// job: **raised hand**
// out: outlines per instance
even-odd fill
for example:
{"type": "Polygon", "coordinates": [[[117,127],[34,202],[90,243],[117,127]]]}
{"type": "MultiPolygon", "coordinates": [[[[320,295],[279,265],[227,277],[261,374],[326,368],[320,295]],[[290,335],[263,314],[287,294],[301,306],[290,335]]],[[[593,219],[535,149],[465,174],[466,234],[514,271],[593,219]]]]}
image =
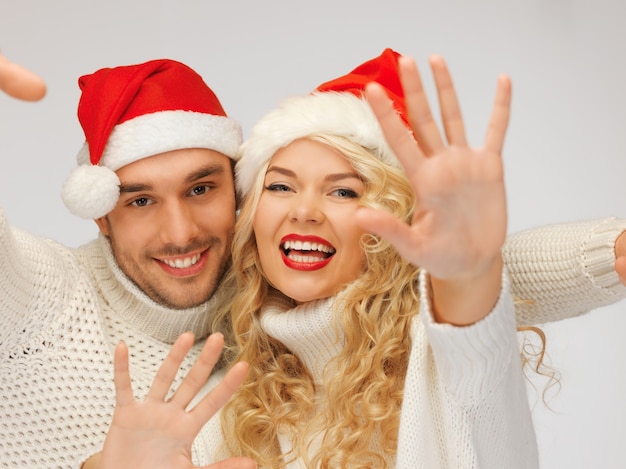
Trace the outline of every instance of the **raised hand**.
{"type": "Polygon", "coordinates": [[[450,75],[442,58],[433,56],[430,62],[437,88],[446,141],[442,136],[432,115],[416,64],[409,57],[400,57],[399,67],[413,134],[407,131],[381,87],[373,82],[366,87],[366,95],[381,125],[386,138],[402,164],[415,192],[416,210],[410,225],[385,212],[363,208],[357,218],[362,227],[387,239],[405,259],[427,270],[430,275],[436,309],[442,321],[465,324],[478,320],[490,311],[499,294],[502,263],[500,252],[506,236],[507,213],[501,154],[510,111],[511,85],[508,76],[499,76],[495,102],[484,143],[480,149],[468,146],[459,106],[450,75]],[[463,298],[466,307],[467,293],[479,300],[475,309],[470,302],[463,312],[456,311],[449,301],[463,298]]]}
{"type": "MultiPolygon", "coordinates": [[[[227,401],[244,380],[247,370],[247,364],[243,362],[234,365],[219,384],[211,391],[192,409],[188,409],[189,404],[207,380],[223,347],[223,335],[211,334],[194,365],[170,399],[166,398],[180,365],[193,344],[193,334],[185,333],[180,336],[163,362],[145,399],[141,402],[134,400],[128,366],[128,348],[122,343],[116,347],[114,361],[114,374],[116,393],[116,405],[111,426],[101,454],[83,466],[107,469],[165,468],[169,469],[192,468],[191,448],[193,440],[203,426],[227,401]]],[[[255,468],[257,463],[247,458],[231,458],[206,467],[215,469],[242,468],[255,468]]],[[[218,440],[222,435],[215,435],[218,440]]]]}
{"type": "Polygon", "coordinates": [[[44,81],[38,76],[29,70],[17,64],[11,62],[4,56],[0,53],[0,90],[17,99],[29,101],[36,101],[42,99],[46,93],[46,86],[44,81]]]}

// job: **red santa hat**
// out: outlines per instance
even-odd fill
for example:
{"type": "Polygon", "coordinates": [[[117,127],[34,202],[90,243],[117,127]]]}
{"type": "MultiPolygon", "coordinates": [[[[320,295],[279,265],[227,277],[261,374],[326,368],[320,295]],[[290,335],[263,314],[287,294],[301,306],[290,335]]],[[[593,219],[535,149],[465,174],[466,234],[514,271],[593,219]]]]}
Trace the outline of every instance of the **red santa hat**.
{"type": "Polygon", "coordinates": [[[399,115],[408,127],[408,117],[404,95],[399,75],[398,62],[399,54],[388,47],[377,57],[367,61],[345,75],[321,84],[310,95],[288,98],[279,107],[262,118],[253,128],[249,139],[245,141],[240,150],[241,155],[236,167],[237,189],[242,196],[248,193],[263,166],[279,149],[288,145],[295,140],[319,133],[341,136],[366,148],[387,164],[399,167],[398,160],[387,143],[379,123],[364,96],[365,85],[370,82],[377,82],[383,86],[399,115]]]}
{"type": "Polygon", "coordinates": [[[87,140],[77,155],[78,167],[73,170],[63,186],[62,195],[63,201],[72,213],[87,219],[103,217],[114,208],[119,197],[119,180],[114,171],[128,164],[150,156],[169,151],[190,148],[204,148],[214,150],[235,159],[242,139],[240,124],[227,116],[217,97],[196,72],[182,63],[167,59],[159,59],[140,64],[101,69],[92,74],[80,77],[78,82],[82,93],[78,107],[78,117],[87,140]]]}

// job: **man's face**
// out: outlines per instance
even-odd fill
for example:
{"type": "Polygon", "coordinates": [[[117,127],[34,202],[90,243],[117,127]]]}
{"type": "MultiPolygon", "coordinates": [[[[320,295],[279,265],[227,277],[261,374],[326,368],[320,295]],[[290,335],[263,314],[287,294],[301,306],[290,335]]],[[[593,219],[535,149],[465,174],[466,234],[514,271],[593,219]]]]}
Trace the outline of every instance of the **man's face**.
{"type": "Polygon", "coordinates": [[[114,255],[122,271],[153,300],[168,307],[180,309],[196,306],[211,298],[228,266],[235,221],[235,197],[233,177],[229,158],[217,152],[206,149],[185,149],[167,152],[145,158],[127,165],[116,171],[120,181],[120,197],[116,206],[107,216],[96,220],[101,232],[109,237],[114,255]]]}

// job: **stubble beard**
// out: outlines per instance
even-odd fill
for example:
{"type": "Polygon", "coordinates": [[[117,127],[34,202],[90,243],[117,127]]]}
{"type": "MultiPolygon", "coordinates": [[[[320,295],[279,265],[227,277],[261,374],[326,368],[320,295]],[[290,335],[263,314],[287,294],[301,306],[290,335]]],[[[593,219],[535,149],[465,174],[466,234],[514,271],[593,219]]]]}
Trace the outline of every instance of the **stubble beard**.
{"type": "MultiPolygon", "coordinates": [[[[167,308],[181,310],[199,306],[211,299],[219,287],[230,265],[230,256],[226,249],[222,250],[221,260],[214,270],[214,273],[208,281],[202,284],[198,283],[195,277],[181,278],[174,287],[163,288],[158,283],[150,280],[151,276],[131,256],[127,255],[115,242],[112,231],[109,238],[112,251],[119,267],[129,280],[147,296],[155,302],[167,308]],[[182,294],[170,294],[172,288],[182,289],[182,294]]],[[[200,242],[196,241],[193,245],[211,246],[211,255],[216,255],[222,246],[222,242],[219,238],[211,237],[200,242]]],[[[183,249],[168,249],[168,255],[183,254],[183,249]]],[[[144,258],[145,262],[155,262],[152,256],[146,254],[144,258]]],[[[232,234],[226,242],[226,246],[230,247],[232,239],[232,234]]],[[[194,250],[190,245],[185,251],[194,250]]]]}

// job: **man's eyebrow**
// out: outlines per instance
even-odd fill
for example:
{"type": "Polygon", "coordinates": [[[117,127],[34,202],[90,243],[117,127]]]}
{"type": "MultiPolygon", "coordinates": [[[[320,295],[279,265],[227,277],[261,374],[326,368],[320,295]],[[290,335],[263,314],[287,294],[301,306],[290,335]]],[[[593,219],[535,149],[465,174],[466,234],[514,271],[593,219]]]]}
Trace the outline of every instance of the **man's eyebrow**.
{"type": "MultiPolygon", "coordinates": [[[[190,183],[208,176],[224,174],[225,170],[224,166],[216,164],[217,165],[208,165],[200,168],[190,173],[184,180],[185,183],[190,183]]],[[[120,193],[129,193],[147,191],[153,190],[153,186],[149,183],[128,183],[119,185],[120,193]]]]}
{"type": "Polygon", "coordinates": [[[225,173],[225,166],[218,164],[211,165],[207,165],[189,174],[186,179],[185,182],[189,183],[205,177],[216,175],[220,175],[225,173]]]}
{"type": "Polygon", "coordinates": [[[148,184],[134,183],[130,183],[128,184],[120,184],[119,189],[121,193],[130,193],[137,192],[148,191],[152,190],[152,185],[148,184]]]}

